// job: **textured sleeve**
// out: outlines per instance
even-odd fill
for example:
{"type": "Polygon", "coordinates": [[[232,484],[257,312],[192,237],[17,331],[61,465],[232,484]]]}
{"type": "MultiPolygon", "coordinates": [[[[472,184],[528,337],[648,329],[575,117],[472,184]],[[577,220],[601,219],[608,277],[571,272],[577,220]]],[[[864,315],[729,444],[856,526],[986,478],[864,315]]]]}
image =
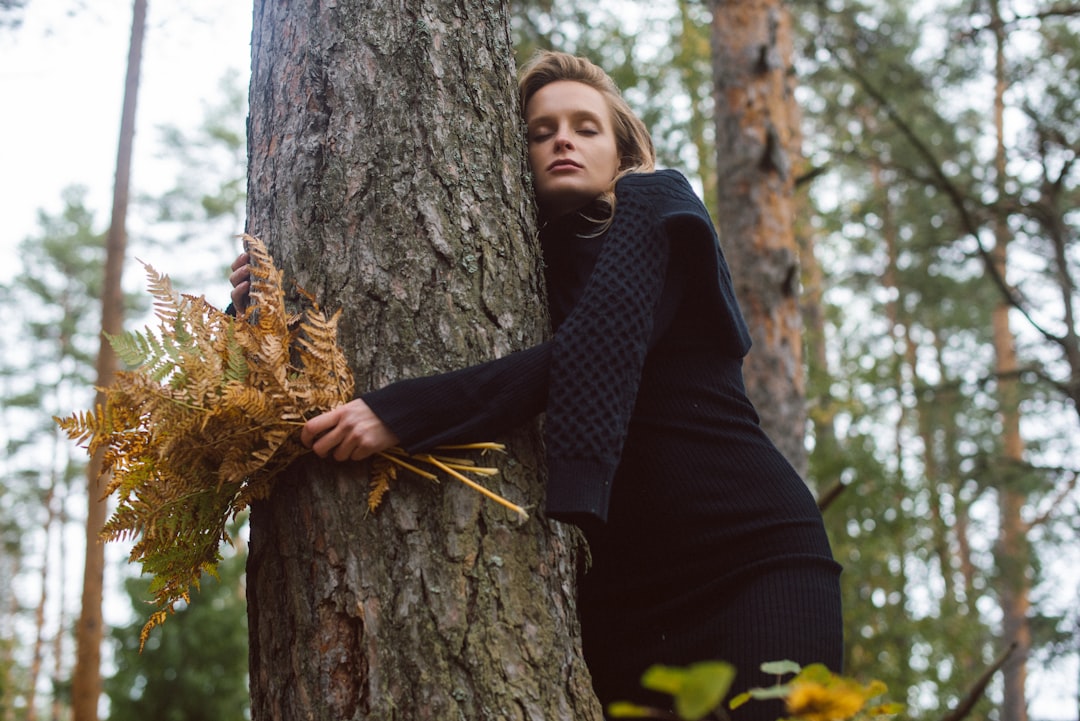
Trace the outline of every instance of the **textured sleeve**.
{"type": "Polygon", "coordinates": [[[438,445],[486,441],[496,437],[542,413],[547,396],[551,341],[494,360],[447,373],[400,381],[361,396],[385,425],[397,435],[404,449],[414,453],[428,450],[438,445]]]}
{"type": "Polygon", "coordinates": [[[691,259],[695,272],[701,274],[703,293],[700,301],[710,309],[715,325],[712,332],[722,339],[731,357],[744,357],[750,349],[751,338],[736,297],[730,269],[722,252],[713,224],[705,207],[684,176],[676,171],[668,169],[655,172],[654,181],[643,186],[642,191],[653,195],[668,235],[679,247],[677,255],[691,259]]]}
{"type": "Polygon", "coordinates": [[[669,256],[669,242],[660,219],[647,194],[637,192],[623,180],[616,190],[616,214],[579,302],[554,334],[545,430],[549,476],[547,506],[549,516],[581,523],[595,519],[606,520],[612,481],[622,453],[653,329],[656,308],[663,292],[669,256]]]}

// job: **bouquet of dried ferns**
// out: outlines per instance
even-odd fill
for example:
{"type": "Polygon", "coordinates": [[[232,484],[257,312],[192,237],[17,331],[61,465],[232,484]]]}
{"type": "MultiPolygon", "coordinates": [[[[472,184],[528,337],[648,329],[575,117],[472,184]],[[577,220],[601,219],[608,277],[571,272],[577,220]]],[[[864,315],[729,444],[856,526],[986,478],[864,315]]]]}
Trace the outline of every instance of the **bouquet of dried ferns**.
{"type": "MultiPolygon", "coordinates": [[[[150,588],[158,607],[143,631],[143,639],[197,583],[203,571],[216,572],[221,542],[229,542],[226,523],[251,502],[269,495],[276,475],[300,455],[309,452],[297,439],[305,419],[353,399],[354,379],[336,339],[340,311],[328,317],[308,295],[310,307],[293,316],[286,311],[282,277],[262,241],[244,236],[252,267],[252,309],[244,317],[234,318],[199,297],[176,294],[168,277],[145,265],[159,327],[108,338],[122,362],[132,370],[118,372],[104,394],[105,405],[55,421],[72,438],[86,444],[89,455],[103,451],[102,477],[107,479],[105,495],[117,494],[118,505],[102,532],[106,540],[136,539],[129,558],[153,576],[150,588]]],[[[524,516],[524,511],[476,485],[462,474],[490,475],[495,470],[478,467],[469,460],[430,455],[414,457],[395,449],[380,456],[373,468],[369,508],[375,509],[399,467],[434,477],[416,464],[433,466],[469,484],[524,516]]],[[[496,444],[477,444],[477,449],[495,448],[496,444]]]]}

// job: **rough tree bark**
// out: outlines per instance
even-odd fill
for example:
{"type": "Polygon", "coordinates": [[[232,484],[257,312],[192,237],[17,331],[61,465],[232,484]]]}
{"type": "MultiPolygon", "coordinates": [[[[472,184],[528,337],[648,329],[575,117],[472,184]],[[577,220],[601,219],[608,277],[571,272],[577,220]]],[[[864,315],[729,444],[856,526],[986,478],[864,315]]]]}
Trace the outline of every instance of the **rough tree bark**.
{"type": "Polygon", "coordinates": [[[794,233],[793,170],[799,151],[799,113],[793,95],[791,20],[782,0],[712,0],[712,47],[715,89],[718,195],[717,218],[722,244],[732,269],[737,295],[750,327],[754,346],[746,361],[745,372],[748,394],[759,410],[763,426],[790,462],[804,475],[808,464],[804,442],[806,416],[799,289],[798,249],[794,233]]]}
{"type": "MultiPolygon", "coordinates": [[[[147,0],[135,0],[127,66],[110,226],[106,238],[106,254],[101,315],[102,334],[96,365],[96,388],[108,387],[117,369],[117,358],[106,337],[123,331],[123,294],[121,281],[126,249],[126,221],[142,49],[146,24],[147,0]]],[[[108,480],[100,478],[104,450],[92,455],[87,467],[88,512],[86,522],[86,545],[80,615],[76,625],[76,657],[72,680],[72,706],[74,721],[97,721],[101,689],[101,647],[104,631],[102,609],[104,564],[104,549],[100,535],[107,516],[107,501],[102,496],[108,480]]],[[[98,390],[94,407],[104,403],[104,393],[98,390]]]]}
{"type": "MultiPolygon", "coordinates": [[[[517,120],[512,53],[504,7],[484,1],[256,2],[251,93],[248,231],[263,238],[287,275],[329,309],[343,307],[342,339],[361,391],[401,378],[459,367],[538,342],[545,326],[520,127],[517,120]]],[[[288,472],[269,499],[253,507],[248,579],[253,719],[405,719],[599,719],[600,713],[582,660],[573,594],[579,548],[577,533],[542,518],[542,471],[535,428],[512,434],[496,490],[532,509],[532,519],[520,527],[509,512],[456,483],[401,479],[375,514],[366,512],[366,465],[304,459],[288,472]]]]}

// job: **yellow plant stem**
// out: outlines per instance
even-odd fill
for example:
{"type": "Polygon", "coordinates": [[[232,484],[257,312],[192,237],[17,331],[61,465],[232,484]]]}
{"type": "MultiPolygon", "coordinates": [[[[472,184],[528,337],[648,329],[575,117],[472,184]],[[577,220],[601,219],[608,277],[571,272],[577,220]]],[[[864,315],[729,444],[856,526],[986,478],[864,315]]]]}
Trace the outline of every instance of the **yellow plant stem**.
{"type": "Polygon", "coordinates": [[[472,462],[463,462],[459,459],[449,459],[442,457],[434,457],[438,460],[450,468],[460,471],[485,476],[493,476],[499,473],[498,469],[473,465],[472,462]]]}
{"type": "Polygon", "coordinates": [[[500,443],[490,442],[479,442],[477,443],[450,445],[441,445],[436,448],[439,450],[477,450],[485,452],[491,450],[501,452],[505,452],[505,445],[500,443]]]}
{"type": "Polygon", "coordinates": [[[417,458],[435,466],[471,488],[499,504],[515,512],[522,522],[528,520],[528,515],[524,509],[490,490],[476,483],[453,468],[447,465],[434,456],[428,455],[417,458]]]}
{"type": "Polygon", "coordinates": [[[437,483],[440,481],[437,476],[429,472],[419,468],[403,460],[398,453],[393,452],[397,449],[391,449],[386,452],[379,452],[377,455],[414,473],[437,483]]]}

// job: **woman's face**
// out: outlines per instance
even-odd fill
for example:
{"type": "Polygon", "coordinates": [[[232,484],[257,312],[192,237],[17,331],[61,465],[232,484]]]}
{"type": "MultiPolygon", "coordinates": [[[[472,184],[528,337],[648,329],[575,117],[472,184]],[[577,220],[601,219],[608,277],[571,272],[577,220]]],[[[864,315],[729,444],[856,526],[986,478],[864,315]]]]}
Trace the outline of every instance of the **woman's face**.
{"type": "Polygon", "coordinates": [[[555,218],[586,206],[609,187],[619,168],[619,159],[609,106],[601,93],[592,87],[576,81],[556,81],[544,86],[529,99],[525,109],[530,167],[533,175],[535,194],[543,217],[555,218]]]}

